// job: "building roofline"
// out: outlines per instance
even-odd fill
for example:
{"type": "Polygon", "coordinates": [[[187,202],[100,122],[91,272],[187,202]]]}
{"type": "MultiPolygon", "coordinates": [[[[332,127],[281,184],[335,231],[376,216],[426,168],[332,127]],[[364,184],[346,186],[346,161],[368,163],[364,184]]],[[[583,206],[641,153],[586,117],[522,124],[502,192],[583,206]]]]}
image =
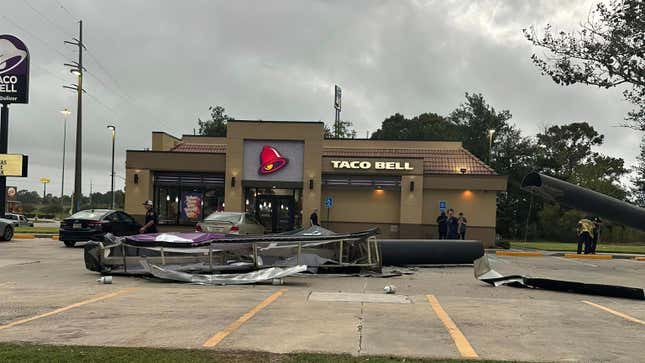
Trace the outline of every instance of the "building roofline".
{"type": "Polygon", "coordinates": [[[287,120],[240,120],[236,119],[234,120],[230,120],[227,122],[232,123],[236,122],[247,123],[287,123],[308,124],[319,124],[324,125],[324,122],[320,121],[309,121],[295,120],[291,121],[287,120]]]}

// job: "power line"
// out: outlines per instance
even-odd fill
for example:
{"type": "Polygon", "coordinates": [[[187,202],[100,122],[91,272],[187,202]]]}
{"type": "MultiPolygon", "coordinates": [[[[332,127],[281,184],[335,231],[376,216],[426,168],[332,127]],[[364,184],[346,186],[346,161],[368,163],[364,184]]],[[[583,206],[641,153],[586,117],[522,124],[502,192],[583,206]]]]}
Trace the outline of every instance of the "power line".
{"type": "Polygon", "coordinates": [[[79,19],[74,16],[60,1],[56,0],[56,1],[61,9],[63,9],[74,21],[78,21],[79,19]]]}
{"type": "Polygon", "coordinates": [[[41,16],[42,18],[46,20],[60,31],[65,35],[71,37],[73,37],[73,35],[64,29],[52,20],[50,19],[46,16],[40,11],[33,6],[26,0],[24,0],[24,3],[35,12],[41,16]]]}
{"type": "Polygon", "coordinates": [[[6,16],[1,16],[16,27],[29,35],[40,42],[48,48],[53,51],[60,55],[65,59],[69,58],[69,55],[67,55],[63,53],[48,42],[39,37],[30,31],[19,25],[15,22],[6,16]]]}

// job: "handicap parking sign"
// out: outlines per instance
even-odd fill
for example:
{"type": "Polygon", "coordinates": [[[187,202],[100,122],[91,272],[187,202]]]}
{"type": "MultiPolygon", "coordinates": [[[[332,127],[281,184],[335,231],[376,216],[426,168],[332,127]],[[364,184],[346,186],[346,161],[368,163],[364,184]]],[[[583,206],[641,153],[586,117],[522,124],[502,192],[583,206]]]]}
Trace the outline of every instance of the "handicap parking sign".
{"type": "Polygon", "coordinates": [[[333,204],[333,198],[329,196],[328,196],[325,201],[325,204],[326,208],[331,208],[333,204]]]}
{"type": "Polygon", "coordinates": [[[446,208],[446,201],[442,201],[444,200],[440,201],[439,202],[439,209],[441,210],[445,210],[446,208]]]}

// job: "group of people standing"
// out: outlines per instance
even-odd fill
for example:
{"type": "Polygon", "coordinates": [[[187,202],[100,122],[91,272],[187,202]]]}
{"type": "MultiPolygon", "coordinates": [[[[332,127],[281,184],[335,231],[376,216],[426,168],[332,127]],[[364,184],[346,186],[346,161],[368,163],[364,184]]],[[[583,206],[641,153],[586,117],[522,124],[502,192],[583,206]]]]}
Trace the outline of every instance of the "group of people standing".
{"type": "Polygon", "coordinates": [[[454,209],[449,209],[447,214],[442,210],[440,215],[437,217],[436,221],[438,226],[439,234],[439,239],[460,239],[464,240],[465,238],[467,226],[467,220],[464,216],[462,212],[460,212],[458,217],[454,217],[454,209]]]}
{"type": "Polygon", "coordinates": [[[601,222],[600,218],[596,217],[587,216],[579,221],[576,228],[578,239],[577,254],[581,254],[583,250],[583,244],[584,246],[584,254],[595,254],[600,232],[600,228],[601,222]]]}

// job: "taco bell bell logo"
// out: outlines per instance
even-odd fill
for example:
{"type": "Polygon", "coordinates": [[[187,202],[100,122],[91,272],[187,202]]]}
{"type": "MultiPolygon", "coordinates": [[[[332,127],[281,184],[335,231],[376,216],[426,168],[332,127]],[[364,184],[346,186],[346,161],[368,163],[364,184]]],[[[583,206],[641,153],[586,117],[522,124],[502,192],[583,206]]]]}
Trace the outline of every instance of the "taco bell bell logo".
{"type": "Polygon", "coordinates": [[[23,42],[17,38],[11,35],[0,35],[0,103],[6,104],[13,103],[28,103],[29,67],[29,53],[27,48],[23,42]]]}

